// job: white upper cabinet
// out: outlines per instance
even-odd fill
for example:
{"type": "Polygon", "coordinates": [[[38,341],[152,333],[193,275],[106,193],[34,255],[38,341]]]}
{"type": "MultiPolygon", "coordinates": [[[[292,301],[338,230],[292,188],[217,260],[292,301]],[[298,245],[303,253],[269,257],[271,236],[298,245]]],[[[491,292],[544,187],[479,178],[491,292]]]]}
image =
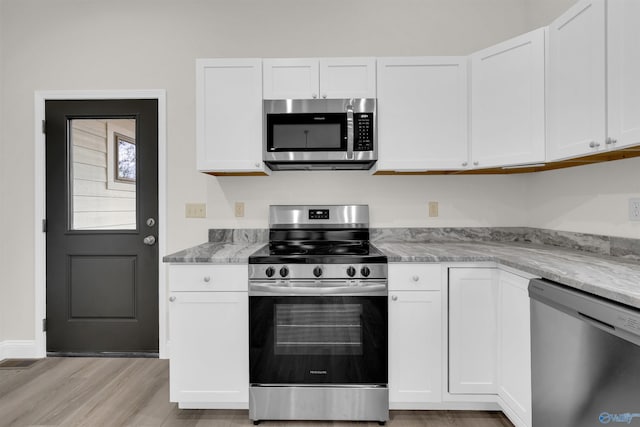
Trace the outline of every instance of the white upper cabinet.
{"type": "Polygon", "coordinates": [[[196,63],[196,129],[197,169],[203,172],[241,173],[266,172],[262,159],[262,61],[258,59],[198,59],[196,63]]]}
{"type": "Polygon", "coordinates": [[[265,99],[304,99],[327,98],[335,99],[346,98],[376,98],[375,58],[329,58],[325,59],[309,58],[298,59],[288,58],[286,59],[264,59],[264,87],[263,91],[265,99]]]}
{"type": "Polygon", "coordinates": [[[409,57],[407,58],[379,58],[377,62],[378,100],[378,138],[379,150],[377,167],[378,171],[395,171],[404,172],[434,170],[450,170],[463,169],[468,166],[468,135],[467,112],[468,106],[467,83],[467,57],[409,57]]]}
{"type": "MultiPolygon", "coordinates": [[[[558,160],[595,153],[606,147],[605,61],[605,0],[582,0],[554,21],[549,28],[548,107],[548,140],[547,161],[558,160]]],[[[637,40],[628,42],[637,44],[637,40]]]]}
{"type": "Polygon", "coordinates": [[[632,145],[640,144],[640,0],[614,0],[607,3],[607,24],[608,84],[608,137],[605,142],[608,148],[614,149],[632,145]]]}
{"type": "Polygon", "coordinates": [[[473,166],[481,168],[545,162],[545,29],[544,27],[475,53],[471,57],[471,146],[473,166]]]}

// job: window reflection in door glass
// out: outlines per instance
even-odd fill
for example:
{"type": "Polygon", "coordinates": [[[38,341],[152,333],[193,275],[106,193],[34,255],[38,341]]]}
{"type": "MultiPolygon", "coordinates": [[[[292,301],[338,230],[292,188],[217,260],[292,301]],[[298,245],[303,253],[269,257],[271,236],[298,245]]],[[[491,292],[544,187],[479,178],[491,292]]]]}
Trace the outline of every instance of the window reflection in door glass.
{"type": "Polygon", "coordinates": [[[136,119],[71,119],[70,124],[70,184],[71,198],[70,221],[72,230],[129,230],[136,229],[136,188],[137,154],[135,137],[136,133],[136,119]]]}

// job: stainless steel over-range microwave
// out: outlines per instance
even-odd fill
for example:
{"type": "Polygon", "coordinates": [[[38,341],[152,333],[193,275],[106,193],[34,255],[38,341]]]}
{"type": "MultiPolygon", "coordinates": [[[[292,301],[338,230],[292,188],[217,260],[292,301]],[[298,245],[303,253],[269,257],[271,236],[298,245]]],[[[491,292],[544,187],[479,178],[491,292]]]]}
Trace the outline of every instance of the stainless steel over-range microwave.
{"type": "Polygon", "coordinates": [[[324,99],[290,100],[264,100],[264,151],[263,160],[272,170],[341,170],[368,169],[377,161],[376,99],[324,99]]]}

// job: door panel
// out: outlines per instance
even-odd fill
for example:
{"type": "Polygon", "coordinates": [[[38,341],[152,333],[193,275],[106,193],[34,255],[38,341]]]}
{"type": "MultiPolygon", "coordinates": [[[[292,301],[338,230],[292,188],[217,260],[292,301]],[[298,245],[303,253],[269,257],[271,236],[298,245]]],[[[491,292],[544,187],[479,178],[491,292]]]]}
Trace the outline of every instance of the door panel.
{"type": "Polygon", "coordinates": [[[47,101],[45,106],[46,122],[47,302],[47,352],[64,353],[129,352],[158,352],[158,248],[155,242],[144,243],[145,236],[157,236],[158,189],[157,154],[157,100],[73,100],[69,101],[47,101]],[[154,218],[153,224],[147,225],[147,218],[154,218]]]}

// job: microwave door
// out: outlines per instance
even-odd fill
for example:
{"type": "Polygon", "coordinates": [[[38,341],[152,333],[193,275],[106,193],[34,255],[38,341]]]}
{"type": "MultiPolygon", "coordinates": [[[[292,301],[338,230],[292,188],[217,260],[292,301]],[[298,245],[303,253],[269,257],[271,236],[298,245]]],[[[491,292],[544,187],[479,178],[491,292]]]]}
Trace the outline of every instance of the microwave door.
{"type": "Polygon", "coordinates": [[[347,151],[347,119],[346,114],[338,113],[326,113],[318,114],[307,113],[303,114],[268,114],[267,119],[267,151],[272,152],[314,152],[347,151]]]}

